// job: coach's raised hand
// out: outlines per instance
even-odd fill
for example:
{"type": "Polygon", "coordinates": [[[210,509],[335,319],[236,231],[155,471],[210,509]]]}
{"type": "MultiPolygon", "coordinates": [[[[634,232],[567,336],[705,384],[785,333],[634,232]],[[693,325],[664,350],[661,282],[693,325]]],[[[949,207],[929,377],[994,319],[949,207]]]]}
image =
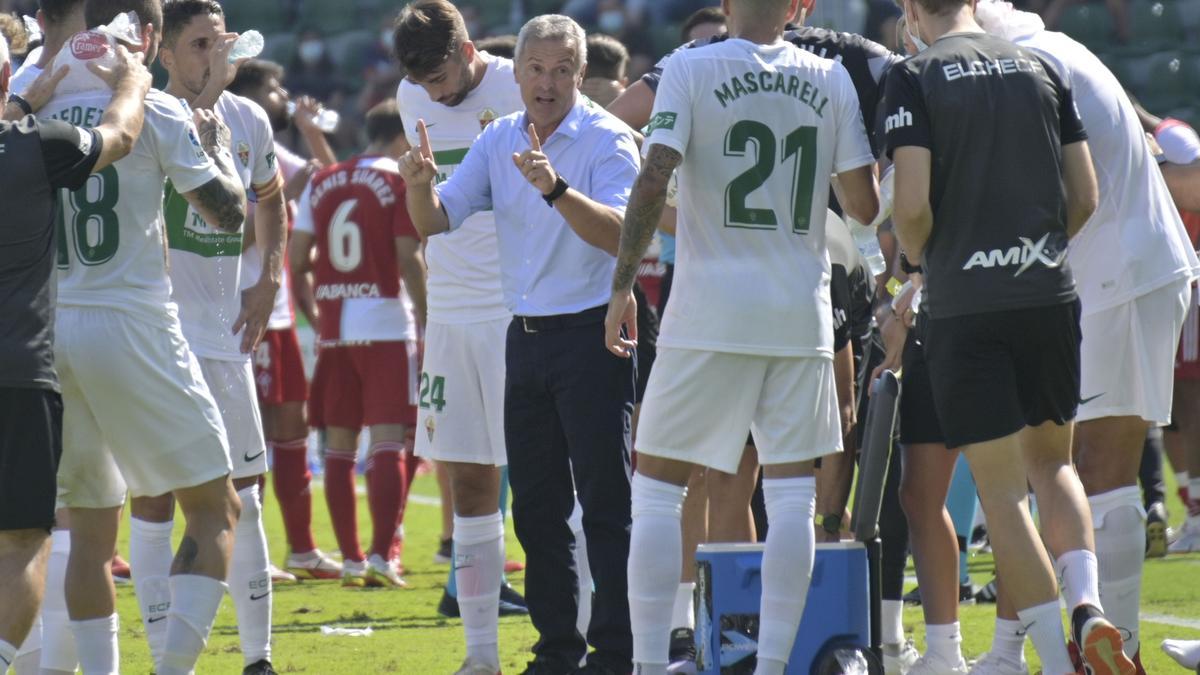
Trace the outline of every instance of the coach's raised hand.
{"type": "Polygon", "coordinates": [[[534,126],[531,122],[527,128],[532,147],[522,153],[513,153],[512,157],[515,164],[525,178],[544,195],[550,194],[555,188],[558,176],[547,157],[542,151],[541,143],[534,126]]]}
{"type": "Polygon", "coordinates": [[[424,238],[449,230],[449,221],[433,189],[433,182],[438,172],[426,126],[423,120],[418,120],[417,127],[419,144],[400,157],[398,164],[400,174],[406,184],[406,204],[415,227],[424,238]]]}

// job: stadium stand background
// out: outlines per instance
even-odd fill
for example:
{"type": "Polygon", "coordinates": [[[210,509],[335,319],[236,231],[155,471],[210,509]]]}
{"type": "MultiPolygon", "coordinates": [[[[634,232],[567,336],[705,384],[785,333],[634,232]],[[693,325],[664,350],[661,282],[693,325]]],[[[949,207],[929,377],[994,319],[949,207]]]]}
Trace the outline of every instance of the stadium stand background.
{"type": "MultiPolygon", "coordinates": [[[[384,39],[391,21],[405,0],[227,0],[224,4],[229,30],[258,29],[266,38],[264,57],[283,64],[289,73],[285,85],[295,95],[308,93],[341,113],[344,121],[333,140],[340,155],[347,156],[362,146],[361,117],[372,104],[393,95],[401,74],[391,59],[384,39]],[[306,64],[299,47],[307,42],[322,45],[320,57],[306,64]]],[[[1095,51],[1150,112],[1163,117],[1173,116],[1200,127],[1200,0],[1017,0],[1016,5],[1042,12],[1049,22],[1095,51]]],[[[679,23],[698,7],[720,4],[713,0],[462,0],[456,3],[462,10],[473,38],[515,33],[528,17],[562,10],[578,19],[588,30],[610,33],[626,44],[631,54],[629,78],[633,80],[679,43],[679,23]]],[[[821,0],[810,24],[861,33],[896,50],[895,21],[900,14],[891,0],[821,0]]],[[[0,11],[34,14],[36,0],[0,0],[0,11]]]]}

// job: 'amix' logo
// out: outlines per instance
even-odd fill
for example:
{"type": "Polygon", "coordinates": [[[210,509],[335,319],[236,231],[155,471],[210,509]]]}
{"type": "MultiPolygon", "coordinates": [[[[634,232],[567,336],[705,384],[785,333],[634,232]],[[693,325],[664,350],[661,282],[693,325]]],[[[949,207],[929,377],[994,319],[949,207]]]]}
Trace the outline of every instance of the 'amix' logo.
{"type": "Polygon", "coordinates": [[[895,129],[903,128],[912,126],[914,122],[912,113],[906,110],[904,106],[900,106],[896,113],[887,116],[885,122],[885,131],[889,133],[895,129]]]}

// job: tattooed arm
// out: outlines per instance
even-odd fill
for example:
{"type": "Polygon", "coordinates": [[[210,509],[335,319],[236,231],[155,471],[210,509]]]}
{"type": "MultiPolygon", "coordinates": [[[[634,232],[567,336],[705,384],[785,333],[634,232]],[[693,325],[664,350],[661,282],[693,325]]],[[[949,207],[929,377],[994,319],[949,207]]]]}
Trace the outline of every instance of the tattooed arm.
{"type": "Polygon", "coordinates": [[[639,176],[634,184],[622,229],[613,286],[614,293],[628,291],[632,288],[640,263],[653,237],[666,202],[667,188],[672,173],[682,160],[680,153],[664,145],[656,144],[650,148],[639,176]]]}
{"type": "Polygon", "coordinates": [[[221,175],[182,196],[191,204],[205,221],[215,228],[227,232],[236,232],[241,229],[246,216],[245,193],[229,150],[231,136],[229,130],[211,111],[195,110],[195,120],[202,147],[220,170],[221,175]]]}
{"type": "Polygon", "coordinates": [[[628,358],[635,352],[637,343],[636,317],[637,307],[632,291],[638,268],[653,236],[665,205],[668,185],[672,173],[683,159],[678,151],[660,144],[653,144],[649,150],[639,175],[633,186],[622,229],[612,287],[613,291],[607,314],[605,336],[606,345],[614,354],[628,358]]]}

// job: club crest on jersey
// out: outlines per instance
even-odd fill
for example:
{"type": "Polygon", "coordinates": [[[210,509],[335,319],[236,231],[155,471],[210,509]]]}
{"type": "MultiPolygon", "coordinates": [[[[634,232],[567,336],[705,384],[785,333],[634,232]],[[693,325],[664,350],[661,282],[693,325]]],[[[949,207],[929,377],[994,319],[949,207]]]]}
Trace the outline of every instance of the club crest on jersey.
{"type": "Polygon", "coordinates": [[[427,435],[428,440],[432,443],[436,427],[436,423],[433,417],[430,416],[425,419],[424,425],[427,435]]]}
{"type": "Polygon", "coordinates": [[[250,156],[250,149],[248,145],[245,141],[239,141],[237,145],[237,155],[244,167],[248,167],[250,156]]]}
{"type": "Polygon", "coordinates": [[[480,112],[478,118],[481,130],[485,128],[498,117],[497,112],[491,108],[486,108],[480,112]]]}

